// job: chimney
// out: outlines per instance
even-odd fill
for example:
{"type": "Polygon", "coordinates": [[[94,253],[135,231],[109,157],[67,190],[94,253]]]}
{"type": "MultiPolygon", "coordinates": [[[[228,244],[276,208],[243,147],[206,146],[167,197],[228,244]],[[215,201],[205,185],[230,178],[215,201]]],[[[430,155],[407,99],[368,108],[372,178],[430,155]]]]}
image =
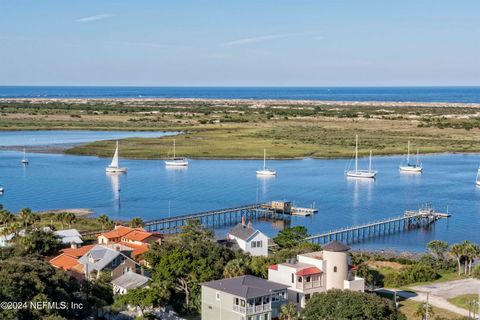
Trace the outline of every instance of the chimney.
{"type": "Polygon", "coordinates": [[[241,221],[241,223],[244,227],[246,225],[246,221],[245,216],[242,216],[241,221]]]}
{"type": "Polygon", "coordinates": [[[76,249],[77,248],[77,244],[75,242],[71,242],[70,244],[72,249],[76,249]]]}

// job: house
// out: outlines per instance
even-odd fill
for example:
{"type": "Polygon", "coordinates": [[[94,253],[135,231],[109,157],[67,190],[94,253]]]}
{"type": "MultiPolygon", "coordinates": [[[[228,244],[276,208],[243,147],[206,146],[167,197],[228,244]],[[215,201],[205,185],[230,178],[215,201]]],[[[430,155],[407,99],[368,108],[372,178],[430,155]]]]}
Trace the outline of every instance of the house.
{"type": "Polygon", "coordinates": [[[157,233],[148,232],[141,228],[133,228],[124,226],[120,226],[116,225],[114,230],[104,233],[100,234],[97,239],[99,244],[104,244],[124,242],[140,245],[145,243],[160,242],[163,237],[161,234],[157,233]]]}
{"type": "Polygon", "coordinates": [[[353,272],[355,268],[349,265],[349,259],[348,252],[350,248],[342,243],[334,241],[323,246],[323,251],[309,253],[297,255],[297,258],[288,260],[284,263],[270,266],[268,272],[268,279],[289,286],[288,293],[288,298],[290,302],[294,303],[299,307],[303,308],[314,293],[321,292],[331,289],[346,289],[354,291],[364,291],[365,284],[363,278],[356,277],[353,272]]]}
{"type": "Polygon", "coordinates": [[[280,312],[280,307],[287,302],[287,291],[288,285],[284,285],[249,275],[224,279],[207,282],[201,284],[202,320],[215,320],[219,319],[228,320],[269,320],[277,318],[280,312]]]}
{"type": "Polygon", "coordinates": [[[128,271],[111,282],[113,286],[113,294],[123,294],[127,293],[129,289],[142,288],[147,287],[150,280],[151,279],[143,275],[138,274],[131,271],[128,271]]]}
{"type": "Polygon", "coordinates": [[[101,272],[110,272],[113,280],[130,271],[136,272],[139,266],[130,256],[129,251],[123,250],[121,246],[114,248],[106,247],[108,246],[95,245],[90,251],[85,254],[78,260],[81,266],[80,268],[76,268],[77,271],[81,270],[87,279],[92,278],[95,274],[99,274],[101,272]]]}
{"type": "Polygon", "coordinates": [[[255,228],[254,229],[250,221],[246,226],[244,217],[242,217],[242,222],[236,225],[235,227],[231,229],[227,235],[227,239],[235,241],[238,245],[241,250],[249,253],[253,256],[268,256],[268,242],[269,238],[264,234],[255,228]]]}
{"type": "Polygon", "coordinates": [[[75,248],[82,245],[83,243],[81,236],[77,229],[65,229],[67,230],[62,230],[54,231],[54,234],[59,237],[62,243],[62,244],[69,245],[75,248]]]}

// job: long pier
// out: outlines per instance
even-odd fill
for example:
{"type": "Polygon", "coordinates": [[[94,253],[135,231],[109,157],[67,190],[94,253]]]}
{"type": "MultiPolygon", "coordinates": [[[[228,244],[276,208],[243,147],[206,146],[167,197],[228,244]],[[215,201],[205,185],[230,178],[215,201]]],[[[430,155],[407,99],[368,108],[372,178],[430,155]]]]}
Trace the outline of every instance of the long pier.
{"type": "Polygon", "coordinates": [[[223,209],[206,211],[198,213],[184,215],[159,219],[146,222],[144,228],[148,231],[152,232],[175,233],[180,231],[182,227],[186,225],[189,220],[198,220],[203,225],[208,228],[212,228],[220,226],[235,224],[241,221],[243,216],[248,220],[257,219],[261,217],[275,219],[285,219],[287,214],[271,207],[270,205],[261,203],[251,204],[235,207],[223,209]]]}
{"type": "Polygon", "coordinates": [[[334,240],[349,243],[355,242],[369,238],[372,238],[377,236],[386,235],[406,230],[410,230],[428,226],[440,219],[450,217],[450,214],[446,213],[440,213],[436,212],[430,207],[416,211],[406,211],[403,216],[395,217],[359,225],[347,227],[308,237],[306,240],[313,243],[320,244],[324,244],[334,240]]]}

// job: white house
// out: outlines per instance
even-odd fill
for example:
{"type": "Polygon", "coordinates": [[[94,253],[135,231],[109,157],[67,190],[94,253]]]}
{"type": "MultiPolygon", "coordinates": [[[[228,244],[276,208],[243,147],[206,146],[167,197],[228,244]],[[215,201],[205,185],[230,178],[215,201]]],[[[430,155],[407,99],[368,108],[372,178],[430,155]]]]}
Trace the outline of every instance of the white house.
{"type": "Polygon", "coordinates": [[[230,230],[227,236],[228,239],[235,241],[242,251],[250,253],[253,256],[268,256],[268,242],[269,238],[264,234],[258,230],[252,227],[252,223],[245,224],[245,220],[246,219],[242,218],[242,223],[237,224],[235,227],[230,230]]]}
{"type": "Polygon", "coordinates": [[[321,292],[331,289],[346,289],[354,291],[364,291],[365,284],[363,278],[356,277],[353,273],[355,267],[349,265],[349,257],[348,255],[349,247],[337,241],[333,241],[323,247],[323,251],[309,253],[297,255],[297,258],[288,260],[284,263],[270,266],[268,272],[268,280],[287,285],[289,285],[288,294],[289,301],[302,308],[314,293],[321,292]]]}
{"type": "Polygon", "coordinates": [[[70,245],[75,248],[83,243],[81,236],[77,229],[64,229],[66,230],[62,230],[54,231],[54,234],[58,236],[63,244],[67,244],[70,245]]]}

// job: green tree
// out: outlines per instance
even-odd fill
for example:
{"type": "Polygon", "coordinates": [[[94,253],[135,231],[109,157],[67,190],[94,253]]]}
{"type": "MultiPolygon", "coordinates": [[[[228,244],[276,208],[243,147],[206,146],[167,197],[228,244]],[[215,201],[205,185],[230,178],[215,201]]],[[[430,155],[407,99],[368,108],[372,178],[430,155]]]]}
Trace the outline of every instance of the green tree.
{"type": "Polygon", "coordinates": [[[34,254],[36,253],[45,256],[49,256],[55,254],[59,250],[61,243],[58,237],[50,231],[46,232],[41,230],[33,230],[27,234],[23,237],[19,237],[15,238],[17,248],[22,255],[29,254],[34,254]]]}
{"type": "Polygon", "coordinates": [[[65,223],[68,224],[69,228],[71,228],[73,223],[77,222],[76,221],[76,216],[75,214],[70,212],[71,213],[66,213],[64,219],[65,223]]]}
{"type": "Polygon", "coordinates": [[[247,269],[242,260],[238,259],[234,259],[227,262],[223,271],[223,276],[226,278],[230,278],[244,275],[247,273],[247,269]]]}
{"type": "Polygon", "coordinates": [[[97,221],[101,224],[102,230],[103,233],[105,229],[105,228],[110,222],[111,221],[109,217],[105,214],[103,214],[98,217],[97,216],[97,221]]]}
{"type": "Polygon", "coordinates": [[[427,245],[427,249],[438,259],[444,259],[445,255],[448,251],[449,245],[447,242],[439,240],[431,240],[427,245]]]}
{"type": "Polygon", "coordinates": [[[450,247],[449,254],[457,260],[458,271],[458,275],[462,274],[461,273],[461,260],[463,252],[463,248],[462,245],[458,244],[454,244],[450,247]]]}
{"type": "Polygon", "coordinates": [[[0,204],[1,207],[0,212],[0,223],[3,224],[3,228],[5,228],[7,227],[9,223],[13,222],[15,220],[15,216],[7,210],[3,209],[3,205],[0,204]]]}
{"type": "Polygon", "coordinates": [[[143,318],[145,315],[145,309],[150,308],[157,307],[161,305],[167,300],[168,296],[168,291],[164,288],[154,287],[156,288],[137,288],[128,290],[126,294],[117,296],[115,302],[116,305],[126,306],[127,305],[132,306],[139,309],[143,318]]]}
{"type": "Polygon", "coordinates": [[[56,213],[55,220],[59,222],[60,222],[62,231],[64,228],[66,217],[67,213],[65,212],[61,212],[57,214],[56,213]]]}
{"type": "Polygon", "coordinates": [[[248,273],[257,276],[257,277],[266,278],[268,277],[268,273],[269,259],[263,256],[251,256],[248,262],[248,273]]]}
{"type": "Polygon", "coordinates": [[[365,264],[360,264],[362,265],[359,265],[356,271],[356,275],[359,277],[363,278],[365,281],[365,286],[370,290],[374,288],[375,286],[375,278],[373,273],[371,269],[365,264]]]}
{"type": "Polygon", "coordinates": [[[295,304],[291,303],[288,303],[281,306],[279,318],[282,320],[296,320],[301,319],[299,310],[298,309],[295,304]]]}
{"type": "Polygon", "coordinates": [[[345,319],[366,319],[370,320],[383,319],[388,319],[392,320],[405,318],[401,313],[397,311],[392,301],[385,299],[373,294],[343,290],[334,289],[328,291],[313,295],[305,307],[303,314],[305,320],[322,320],[345,319]]]}
{"type": "Polygon", "coordinates": [[[133,218],[132,218],[129,224],[130,227],[135,228],[140,228],[145,226],[144,221],[139,217],[135,217],[133,218]]]}
{"type": "Polygon", "coordinates": [[[279,232],[273,240],[280,248],[291,248],[296,246],[299,242],[303,242],[308,235],[307,229],[303,226],[297,226],[293,227],[288,227],[279,232]]]}
{"type": "Polygon", "coordinates": [[[25,229],[27,229],[27,227],[31,221],[31,217],[32,213],[31,209],[27,208],[22,208],[19,214],[20,221],[24,224],[25,229]]]}

